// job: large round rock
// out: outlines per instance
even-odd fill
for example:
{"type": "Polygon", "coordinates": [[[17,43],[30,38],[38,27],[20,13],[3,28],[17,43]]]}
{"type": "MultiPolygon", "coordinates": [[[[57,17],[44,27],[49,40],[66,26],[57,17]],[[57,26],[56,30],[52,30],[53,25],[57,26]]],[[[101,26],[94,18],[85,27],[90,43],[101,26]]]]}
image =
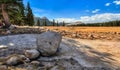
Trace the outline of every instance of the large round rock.
{"type": "Polygon", "coordinates": [[[37,45],[38,49],[41,53],[43,56],[50,56],[56,54],[56,52],[58,49],[62,38],[61,34],[60,34],[56,32],[49,31],[44,33],[43,33],[38,36],[37,41],[37,45]]]}

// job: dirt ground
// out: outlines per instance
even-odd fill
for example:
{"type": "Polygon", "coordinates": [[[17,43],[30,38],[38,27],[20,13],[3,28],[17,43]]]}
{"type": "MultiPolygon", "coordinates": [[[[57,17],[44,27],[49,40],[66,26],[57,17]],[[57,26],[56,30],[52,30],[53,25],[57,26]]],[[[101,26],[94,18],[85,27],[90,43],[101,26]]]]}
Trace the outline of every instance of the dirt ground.
{"type": "Polygon", "coordinates": [[[91,63],[96,66],[96,65],[101,66],[99,65],[106,66],[107,65],[109,67],[118,67],[119,69],[120,65],[120,57],[119,59],[120,55],[120,41],[110,41],[96,40],[90,40],[76,39],[75,42],[76,40],[76,45],[79,52],[81,52],[81,53],[83,57],[83,59],[84,59],[90,63],[91,63]],[[79,46],[82,45],[84,46],[79,46]]]}
{"type": "MultiPolygon", "coordinates": [[[[118,70],[120,70],[120,27],[18,27],[17,29],[11,30],[11,34],[39,34],[48,30],[55,31],[61,33],[63,35],[63,39],[61,44],[61,48],[63,48],[59,54],[59,56],[56,56],[57,58],[62,57],[68,58],[70,55],[70,58],[74,59],[76,64],[74,65],[77,66],[78,64],[78,69],[79,70],[79,67],[83,68],[87,67],[87,69],[85,70],[103,70],[102,68],[100,69],[89,69],[90,66],[90,68],[97,67],[114,68],[118,70]]],[[[64,68],[65,66],[62,64],[66,64],[63,62],[71,63],[71,60],[63,60],[63,58],[61,58],[59,59],[64,61],[61,61],[56,63],[59,65],[63,65],[63,66],[64,68]],[[61,63],[62,62],[64,63],[61,63]]],[[[10,35],[6,33],[6,32],[1,30],[0,33],[1,36],[8,35],[10,35]]],[[[45,58],[41,59],[40,60],[40,61],[45,60],[45,58]]],[[[72,68],[67,68],[69,69],[64,69],[66,70],[70,70],[72,68]]],[[[74,67],[72,64],[74,70],[78,70],[76,69],[74,69],[74,67]]],[[[107,69],[105,70],[109,70],[111,69],[107,69]]],[[[65,70],[63,69],[62,69],[60,70],[65,70]]],[[[50,59],[52,59],[51,57],[50,59]]],[[[114,70],[113,68],[112,70],[114,70]]]]}

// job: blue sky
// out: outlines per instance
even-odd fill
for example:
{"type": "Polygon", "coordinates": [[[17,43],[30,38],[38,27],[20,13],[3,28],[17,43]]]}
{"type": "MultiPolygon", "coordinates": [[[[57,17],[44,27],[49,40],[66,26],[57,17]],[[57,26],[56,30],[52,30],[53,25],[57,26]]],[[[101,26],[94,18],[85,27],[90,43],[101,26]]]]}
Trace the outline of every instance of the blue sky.
{"type": "Polygon", "coordinates": [[[35,16],[41,17],[45,16],[50,19],[55,19],[59,21],[64,21],[68,22],[77,21],[81,21],[86,23],[91,22],[91,23],[94,22],[103,22],[113,20],[119,20],[120,18],[120,0],[24,0],[24,3],[26,6],[27,2],[30,2],[31,7],[35,16]]]}

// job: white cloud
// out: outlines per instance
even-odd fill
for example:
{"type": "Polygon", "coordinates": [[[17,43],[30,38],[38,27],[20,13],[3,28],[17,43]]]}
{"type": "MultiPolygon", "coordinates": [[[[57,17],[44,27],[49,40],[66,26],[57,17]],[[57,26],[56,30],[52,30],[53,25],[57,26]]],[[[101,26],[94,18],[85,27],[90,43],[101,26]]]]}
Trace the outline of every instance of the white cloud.
{"type": "Polygon", "coordinates": [[[102,14],[96,14],[92,16],[83,16],[79,18],[81,19],[69,18],[57,18],[54,20],[58,20],[60,22],[64,22],[62,21],[69,22],[71,23],[72,22],[80,21],[84,23],[92,23],[101,22],[105,22],[117,20],[120,20],[120,13],[116,14],[112,13],[104,13],[102,14]]]}
{"type": "Polygon", "coordinates": [[[66,22],[70,23],[68,22],[74,22],[79,21],[74,18],[56,18],[55,20],[56,20],[60,22],[64,22],[62,21],[66,22]]]}
{"type": "Polygon", "coordinates": [[[33,8],[35,7],[32,8],[34,13],[40,13],[45,12],[45,10],[38,8],[33,8]]]}
{"type": "Polygon", "coordinates": [[[104,22],[116,20],[120,20],[120,13],[118,14],[109,13],[106,13],[102,14],[98,14],[91,16],[84,16],[80,17],[80,21],[84,22],[85,23],[91,23],[100,22],[104,22]]]}
{"type": "Polygon", "coordinates": [[[105,6],[110,6],[111,3],[106,3],[105,6]]]}
{"type": "Polygon", "coordinates": [[[116,5],[120,5],[120,0],[116,0],[112,2],[116,4],[116,5]]]}
{"type": "Polygon", "coordinates": [[[100,9],[96,9],[92,11],[92,13],[96,13],[100,11],[100,9]]]}

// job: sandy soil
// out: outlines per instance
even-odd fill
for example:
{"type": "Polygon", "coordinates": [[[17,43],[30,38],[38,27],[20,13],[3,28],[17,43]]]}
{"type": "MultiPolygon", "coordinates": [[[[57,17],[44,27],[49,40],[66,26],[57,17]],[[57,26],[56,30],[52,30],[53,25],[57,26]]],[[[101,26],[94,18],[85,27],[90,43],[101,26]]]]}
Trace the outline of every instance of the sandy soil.
{"type": "Polygon", "coordinates": [[[81,55],[83,59],[86,59],[84,60],[88,63],[84,65],[86,65],[90,63],[94,66],[100,66],[102,65],[103,67],[107,65],[109,67],[119,67],[120,65],[120,57],[119,59],[120,55],[120,40],[119,42],[117,41],[110,41],[96,40],[88,40],[77,39],[73,40],[70,40],[72,44],[73,44],[75,45],[77,50],[78,50],[81,55]]]}

